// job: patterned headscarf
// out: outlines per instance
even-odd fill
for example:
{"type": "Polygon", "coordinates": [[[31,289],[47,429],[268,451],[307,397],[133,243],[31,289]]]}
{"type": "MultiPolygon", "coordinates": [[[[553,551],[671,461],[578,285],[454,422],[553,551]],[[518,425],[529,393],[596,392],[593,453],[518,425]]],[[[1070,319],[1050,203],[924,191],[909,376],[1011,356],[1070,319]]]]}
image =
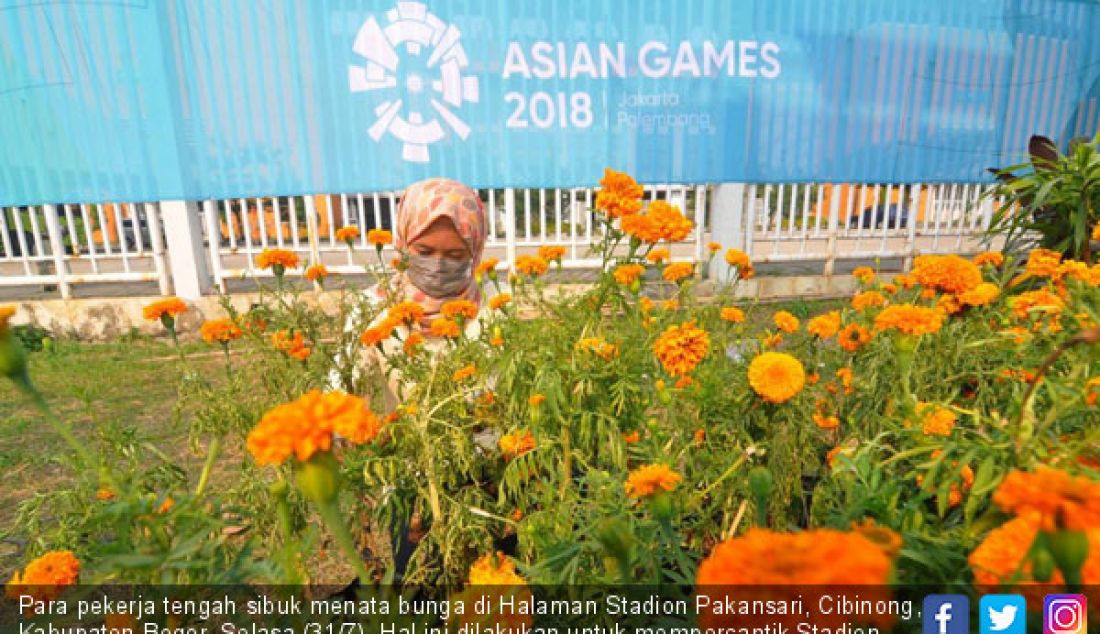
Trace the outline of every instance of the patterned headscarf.
{"type": "MultiPolygon", "coordinates": [[[[458,299],[466,299],[480,305],[481,297],[480,286],[474,281],[473,274],[481,260],[487,236],[486,215],[484,205],[475,191],[460,182],[443,178],[433,178],[414,183],[406,189],[397,208],[395,246],[399,252],[405,252],[433,223],[442,218],[450,220],[472,255],[470,282],[464,290],[454,296],[439,298],[431,297],[415,286],[404,272],[396,276],[395,281],[399,301],[414,301],[425,307],[425,325],[439,315],[440,308],[446,302],[458,299]]],[[[385,290],[379,288],[379,293],[384,296],[385,290]]]]}

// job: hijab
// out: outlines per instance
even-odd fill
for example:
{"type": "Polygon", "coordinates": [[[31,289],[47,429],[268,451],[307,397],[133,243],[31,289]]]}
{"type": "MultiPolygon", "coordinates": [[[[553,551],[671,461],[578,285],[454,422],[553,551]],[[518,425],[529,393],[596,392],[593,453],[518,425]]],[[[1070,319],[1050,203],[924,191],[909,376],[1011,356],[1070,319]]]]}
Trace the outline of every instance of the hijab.
{"type": "MultiPolygon", "coordinates": [[[[403,255],[437,220],[446,219],[451,223],[471,254],[470,279],[465,288],[449,296],[433,297],[418,288],[404,270],[394,277],[396,301],[414,301],[425,308],[425,316],[422,326],[439,316],[442,305],[450,301],[461,299],[472,301],[480,306],[481,290],[473,275],[481,260],[487,236],[486,211],[476,191],[457,181],[444,178],[433,178],[414,183],[407,188],[398,205],[396,219],[395,248],[403,255]]],[[[380,287],[375,291],[384,298],[386,290],[380,287]]]]}

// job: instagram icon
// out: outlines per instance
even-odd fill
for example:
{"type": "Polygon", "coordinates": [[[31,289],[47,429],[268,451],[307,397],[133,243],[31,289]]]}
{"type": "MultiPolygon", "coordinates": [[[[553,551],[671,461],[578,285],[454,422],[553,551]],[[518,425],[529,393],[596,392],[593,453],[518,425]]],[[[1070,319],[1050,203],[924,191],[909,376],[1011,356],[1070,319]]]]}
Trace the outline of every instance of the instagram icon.
{"type": "Polygon", "coordinates": [[[1074,594],[1055,594],[1045,596],[1043,613],[1044,623],[1044,634],[1087,634],[1087,618],[1086,599],[1084,595],[1074,594]]]}

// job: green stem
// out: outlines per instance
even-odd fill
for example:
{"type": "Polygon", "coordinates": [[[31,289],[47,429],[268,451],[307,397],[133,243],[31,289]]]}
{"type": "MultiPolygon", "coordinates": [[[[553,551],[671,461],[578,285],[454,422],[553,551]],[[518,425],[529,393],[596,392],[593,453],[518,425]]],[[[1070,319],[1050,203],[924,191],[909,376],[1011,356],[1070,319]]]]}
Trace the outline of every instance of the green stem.
{"type": "Polygon", "coordinates": [[[341,517],[337,502],[333,501],[325,503],[318,504],[319,513],[332,534],[337,544],[351,563],[359,578],[361,585],[368,587],[371,583],[371,575],[365,566],[352,537],[341,517]]]}
{"type": "Polygon", "coordinates": [[[216,461],[220,451],[222,439],[218,434],[212,437],[208,448],[208,452],[195,492],[195,497],[200,498],[203,494],[207,485],[213,466],[216,461]]]}
{"type": "Polygon", "coordinates": [[[565,500],[572,478],[572,460],[571,437],[568,426],[563,426],[561,439],[563,454],[562,470],[563,468],[562,480],[559,490],[559,496],[561,500],[565,500]]]}

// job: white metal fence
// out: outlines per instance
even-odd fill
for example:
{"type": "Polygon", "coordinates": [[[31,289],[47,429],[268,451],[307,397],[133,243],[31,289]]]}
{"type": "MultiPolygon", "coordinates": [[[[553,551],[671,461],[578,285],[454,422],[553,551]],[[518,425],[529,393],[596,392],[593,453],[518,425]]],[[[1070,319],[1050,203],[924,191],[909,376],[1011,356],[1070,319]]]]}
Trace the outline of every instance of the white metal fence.
{"type": "MultiPolygon", "coordinates": [[[[74,284],[155,282],[160,294],[198,295],[214,284],[227,291],[230,280],[269,272],[254,270],[254,257],[267,247],[293,249],[308,263],[323,263],[332,271],[346,274],[363,272],[335,233],[341,226],[357,226],[364,249],[369,228],[393,228],[399,192],[369,193],[150,203],[57,205],[0,209],[0,287],[22,287],[14,294],[41,295],[43,285],[69,298],[74,284]]],[[[997,203],[984,194],[989,186],[962,184],[878,185],[874,184],[696,185],[646,185],[645,200],[663,199],[682,209],[696,224],[692,236],[672,248],[674,260],[702,260],[708,240],[744,249],[757,264],[820,263],[822,274],[831,274],[837,261],[898,258],[906,266],[919,253],[973,252],[983,248],[980,239],[997,203]]],[[[593,209],[595,191],[587,188],[565,189],[482,189],[488,212],[489,235],[485,257],[498,257],[506,268],[517,256],[547,244],[567,247],[563,266],[582,269],[600,264],[589,248],[601,238],[593,209]]]]}

